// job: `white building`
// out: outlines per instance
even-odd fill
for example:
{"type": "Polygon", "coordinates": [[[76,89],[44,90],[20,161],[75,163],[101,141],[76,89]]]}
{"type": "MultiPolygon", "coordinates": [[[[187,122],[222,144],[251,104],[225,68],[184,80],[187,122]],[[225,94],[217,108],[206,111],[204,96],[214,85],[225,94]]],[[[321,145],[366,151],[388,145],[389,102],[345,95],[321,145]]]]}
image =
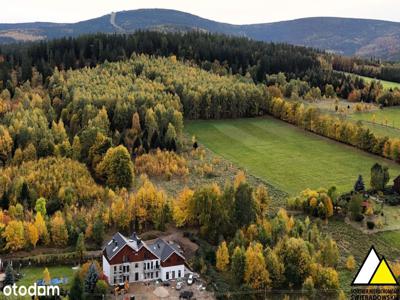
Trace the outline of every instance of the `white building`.
{"type": "Polygon", "coordinates": [[[135,233],[129,238],[128,238],[117,232],[110,241],[106,245],[103,250],[103,271],[107,278],[110,285],[119,285],[123,284],[127,281],[131,283],[134,282],[149,281],[159,279],[164,281],[184,277],[184,268],[185,259],[177,245],[158,239],[152,242],[143,242],[135,233]]]}

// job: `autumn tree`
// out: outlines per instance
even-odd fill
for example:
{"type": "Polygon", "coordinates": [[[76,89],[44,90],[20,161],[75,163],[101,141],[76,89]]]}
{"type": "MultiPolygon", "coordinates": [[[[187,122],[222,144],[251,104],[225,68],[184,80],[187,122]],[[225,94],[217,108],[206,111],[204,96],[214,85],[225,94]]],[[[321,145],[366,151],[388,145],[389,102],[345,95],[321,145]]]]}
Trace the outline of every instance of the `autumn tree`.
{"type": "Polygon", "coordinates": [[[349,255],[346,261],[346,266],[347,270],[351,271],[355,271],[354,270],[356,266],[356,262],[354,256],[350,255],[350,257],[349,255]]]}
{"type": "Polygon", "coordinates": [[[67,245],[68,239],[68,233],[66,225],[63,217],[60,211],[57,211],[53,217],[52,217],[50,226],[51,228],[51,236],[53,244],[58,247],[64,247],[67,245]]]}
{"type": "Polygon", "coordinates": [[[265,252],[264,253],[266,264],[267,269],[269,273],[272,285],[273,288],[277,289],[281,287],[284,283],[285,281],[285,268],[284,264],[281,259],[273,249],[267,248],[265,252]]]}
{"type": "Polygon", "coordinates": [[[4,126],[0,125],[0,159],[3,163],[3,165],[5,164],[9,157],[11,153],[13,145],[13,140],[8,130],[4,126]]]}
{"type": "Polygon", "coordinates": [[[42,214],[40,215],[45,216],[47,215],[46,202],[47,202],[45,198],[41,197],[36,200],[35,209],[36,212],[42,214]]]}
{"type": "Polygon", "coordinates": [[[311,261],[311,257],[306,243],[303,239],[297,238],[290,238],[280,242],[277,247],[277,252],[283,263],[285,267],[285,271],[284,272],[287,284],[292,284],[296,287],[300,287],[308,275],[309,273],[309,268],[311,261]]]}
{"type": "Polygon", "coordinates": [[[43,272],[43,280],[45,284],[46,285],[50,285],[51,283],[51,278],[50,273],[48,269],[49,268],[45,268],[43,272]]]}
{"type": "Polygon", "coordinates": [[[25,238],[23,222],[21,221],[16,221],[14,220],[9,222],[4,231],[2,235],[6,242],[5,250],[6,249],[8,249],[12,251],[16,251],[22,249],[25,245],[25,238]]]}
{"type": "Polygon", "coordinates": [[[96,169],[96,173],[102,178],[103,178],[107,185],[113,188],[119,188],[123,187],[130,188],[133,182],[134,175],[133,166],[128,150],[124,146],[120,145],[120,146],[114,148],[110,148],[106,153],[102,161],[97,165],[96,169]]]}
{"type": "Polygon", "coordinates": [[[188,188],[184,188],[180,194],[178,196],[173,206],[173,218],[175,222],[178,227],[181,227],[188,224],[193,218],[192,212],[190,210],[191,206],[191,202],[193,199],[194,192],[188,188]]]}
{"type": "Polygon", "coordinates": [[[227,270],[228,269],[229,259],[229,253],[226,242],[224,241],[223,241],[218,248],[216,252],[216,267],[218,270],[223,272],[227,270]]]}
{"type": "Polygon", "coordinates": [[[47,244],[49,241],[49,236],[47,227],[42,215],[39,211],[35,216],[35,220],[34,224],[37,229],[39,237],[40,240],[45,244],[47,244]]]}
{"type": "Polygon", "coordinates": [[[271,282],[268,271],[267,272],[265,261],[263,254],[263,249],[261,244],[257,243],[252,243],[247,249],[245,255],[245,263],[244,282],[246,283],[254,289],[261,289],[270,287],[271,282]]]}
{"type": "Polygon", "coordinates": [[[39,233],[38,229],[35,225],[34,223],[27,223],[26,228],[25,230],[28,237],[28,240],[32,247],[35,248],[37,243],[39,239],[39,233]]]}

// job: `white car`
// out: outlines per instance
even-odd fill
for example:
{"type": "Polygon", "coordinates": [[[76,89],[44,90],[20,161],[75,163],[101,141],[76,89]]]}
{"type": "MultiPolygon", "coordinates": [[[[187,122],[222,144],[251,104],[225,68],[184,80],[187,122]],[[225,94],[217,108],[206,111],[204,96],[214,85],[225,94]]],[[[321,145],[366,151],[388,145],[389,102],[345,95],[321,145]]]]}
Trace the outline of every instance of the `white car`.
{"type": "Polygon", "coordinates": [[[189,274],[187,281],[188,286],[189,285],[192,285],[194,283],[194,279],[193,274],[189,274]]]}
{"type": "Polygon", "coordinates": [[[183,286],[183,282],[177,282],[176,286],[176,290],[181,290],[183,286]]]}

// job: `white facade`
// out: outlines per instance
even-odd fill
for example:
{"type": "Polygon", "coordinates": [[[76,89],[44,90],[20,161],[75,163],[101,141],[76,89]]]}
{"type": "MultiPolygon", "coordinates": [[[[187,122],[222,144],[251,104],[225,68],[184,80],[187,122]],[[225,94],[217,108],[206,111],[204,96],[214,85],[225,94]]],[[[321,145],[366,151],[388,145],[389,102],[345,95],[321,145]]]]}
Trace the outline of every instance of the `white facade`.
{"type": "Polygon", "coordinates": [[[111,273],[110,269],[110,265],[104,255],[103,254],[102,261],[103,267],[103,271],[104,275],[108,278],[109,281],[110,279],[111,273]]]}
{"type": "Polygon", "coordinates": [[[159,279],[166,281],[179,278],[183,278],[185,274],[184,271],[184,265],[180,265],[168,267],[162,267],[160,264],[160,260],[148,260],[140,262],[125,263],[121,264],[110,265],[105,257],[103,255],[103,273],[108,277],[109,284],[114,285],[121,285],[128,281],[129,283],[151,281],[159,279]]]}
{"type": "Polygon", "coordinates": [[[184,277],[184,265],[176,265],[178,266],[165,267],[161,267],[161,278],[159,278],[163,281],[180,278],[184,277]]]}

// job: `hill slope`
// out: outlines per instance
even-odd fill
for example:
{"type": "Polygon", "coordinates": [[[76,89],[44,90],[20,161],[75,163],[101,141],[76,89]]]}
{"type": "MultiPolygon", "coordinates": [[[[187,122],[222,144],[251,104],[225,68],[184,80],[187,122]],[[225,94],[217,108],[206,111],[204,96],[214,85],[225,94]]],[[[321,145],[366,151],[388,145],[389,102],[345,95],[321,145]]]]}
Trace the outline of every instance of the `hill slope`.
{"type": "Polygon", "coordinates": [[[146,29],[166,31],[178,31],[197,30],[243,36],[263,41],[284,42],[300,45],[309,46],[347,55],[357,55],[365,57],[374,56],[391,60],[400,60],[400,23],[386,21],[325,17],[309,18],[271,23],[248,25],[234,25],[212,21],[190,14],[172,10],[158,9],[142,9],[140,10],[124,11],[72,24],[40,23],[0,24],[0,43],[7,43],[15,41],[36,40],[66,36],[74,36],[87,33],[102,32],[108,33],[119,32],[130,32],[140,29],[146,29]]]}

